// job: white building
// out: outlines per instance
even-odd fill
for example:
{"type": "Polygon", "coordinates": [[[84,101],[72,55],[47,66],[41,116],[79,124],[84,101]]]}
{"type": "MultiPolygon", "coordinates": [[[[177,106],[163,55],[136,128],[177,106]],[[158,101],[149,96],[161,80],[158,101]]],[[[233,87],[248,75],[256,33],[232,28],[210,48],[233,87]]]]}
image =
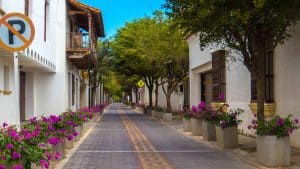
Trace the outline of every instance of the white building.
{"type": "MultiPolygon", "coordinates": [[[[253,117],[252,112],[256,112],[250,110],[250,103],[255,101],[256,96],[254,89],[251,93],[251,76],[248,70],[240,60],[233,61],[229,56],[235,56],[235,58],[239,58],[240,54],[231,50],[224,50],[213,46],[209,47],[202,51],[199,45],[199,36],[195,35],[191,35],[187,40],[189,45],[190,59],[190,97],[191,105],[196,105],[202,100],[208,103],[218,102],[218,96],[221,92],[225,94],[226,101],[230,106],[232,108],[241,108],[245,110],[245,112],[241,117],[243,122],[239,129],[248,134],[253,134],[253,131],[249,131],[247,127],[250,123],[253,117]]],[[[295,28],[295,32],[291,38],[283,45],[277,47],[275,51],[274,58],[269,59],[267,70],[268,70],[267,79],[269,83],[267,88],[267,100],[268,104],[265,105],[265,116],[271,116],[277,115],[282,116],[293,115],[293,118],[299,118],[300,116],[299,105],[300,91],[297,86],[300,86],[300,77],[297,76],[297,72],[300,72],[300,59],[299,55],[300,43],[300,25],[298,24],[295,28]]],[[[298,130],[291,138],[292,145],[300,146],[299,141],[296,139],[300,137],[300,131],[298,130]]]]}
{"type": "MultiPolygon", "coordinates": [[[[87,100],[84,105],[80,105],[80,96],[86,94],[85,92],[80,92],[80,82],[82,78],[79,75],[79,69],[83,68],[71,61],[67,52],[69,38],[66,32],[70,32],[69,23],[73,16],[70,16],[67,9],[74,3],[84,5],[72,0],[68,1],[64,0],[26,0],[22,1],[16,0],[2,2],[1,10],[6,13],[17,12],[26,14],[33,22],[35,26],[35,37],[33,42],[28,48],[21,52],[13,53],[0,48],[0,117],[0,122],[6,121],[11,124],[20,124],[21,121],[28,119],[33,116],[37,116],[53,114],[58,114],[68,109],[77,109],[81,106],[88,106],[87,100]]],[[[94,40],[98,37],[104,35],[103,30],[103,25],[100,11],[91,11],[91,18],[95,17],[97,12],[101,23],[97,26],[93,25],[92,32],[100,31],[97,36],[93,36],[94,40]]],[[[89,9],[85,9],[86,14],[86,18],[88,18],[89,9]]],[[[90,45],[90,50],[95,50],[95,46],[90,45]]],[[[87,21],[83,24],[90,25],[87,21]]],[[[89,35],[95,35],[92,33],[89,35]]]]}
{"type": "MultiPolygon", "coordinates": [[[[189,107],[190,103],[189,99],[189,82],[188,80],[179,84],[177,89],[172,93],[171,98],[171,102],[172,112],[178,112],[182,110],[183,110],[184,105],[185,106],[189,107]]],[[[165,109],[167,108],[167,104],[166,97],[163,91],[162,86],[160,86],[158,92],[158,107],[160,107],[165,109]]],[[[148,106],[149,104],[149,91],[147,87],[145,85],[143,92],[141,96],[141,102],[148,106]]],[[[155,92],[154,90],[152,94],[153,102],[153,107],[155,103],[155,92]]],[[[133,93],[134,98],[135,98],[135,94],[133,93]]]]}

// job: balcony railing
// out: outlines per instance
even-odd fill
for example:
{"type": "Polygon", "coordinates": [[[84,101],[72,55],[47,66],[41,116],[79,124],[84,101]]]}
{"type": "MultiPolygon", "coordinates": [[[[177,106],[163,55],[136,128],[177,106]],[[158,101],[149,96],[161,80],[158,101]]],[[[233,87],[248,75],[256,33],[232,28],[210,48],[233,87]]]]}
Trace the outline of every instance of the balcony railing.
{"type": "Polygon", "coordinates": [[[87,49],[91,46],[89,44],[89,39],[88,35],[84,35],[78,32],[70,32],[72,33],[67,33],[67,46],[66,46],[68,50],[74,50],[87,49]]]}

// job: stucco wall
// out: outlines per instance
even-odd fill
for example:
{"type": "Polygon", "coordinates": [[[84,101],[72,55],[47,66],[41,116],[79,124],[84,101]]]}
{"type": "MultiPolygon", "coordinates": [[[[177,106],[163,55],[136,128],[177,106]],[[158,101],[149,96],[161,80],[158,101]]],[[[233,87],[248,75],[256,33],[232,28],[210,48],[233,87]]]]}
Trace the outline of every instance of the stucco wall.
{"type": "MultiPolygon", "coordinates": [[[[293,28],[295,31],[291,38],[286,42],[282,45],[277,48],[275,52],[274,61],[274,81],[275,85],[274,87],[275,91],[276,113],[282,116],[286,116],[292,114],[294,118],[300,118],[300,108],[299,110],[300,102],[299,100],[300,96],[300,88],[299,90],[300,82],[300,76],[298,75],[300,71],[300,24],[293,28]]],[[[291,137],[292,144],[296,145],[300,148],[299,136],[300,138],[300,130],[297,130],[291,137]]]]}
{"type": "Polygon", "coordinates": [[[8,122],[10,124],[18,124],[20,123],[19,112],[19,107],[14,105],[19,105],[18,94],[18,81],[16,81],[16,76],[18,76],[17,72],[16,72],[18,65],[17,59],[15,58],[13,54],[6,56],[0,56],[0,90],[4,90],[4,79],[4,65],[7,65],[9,69],[9,86],[8,91],[9,89],[12,93],[9,95],[5,95],[2,93],[0,93],[0,112],[1,114],[0,119],[0,123],[4,122],[8,122]]]}
{"type": "MultiPolygon", "coordinates": [[[[172,94],[171,99],[171,103],[172,111],[176,112],[180,110],[182,110],[183,105],[184,97],[183,93],[179,93],[176,91],[175,90],[172,94]]],[[[158,102],[158,106],[163,108],[167,108],[167,103],[165,95],[161,86],[159,88],[158,102]]],[[[146,86],[143,95],[144,100],[144,104],[149,105],[149,91],[147,87],[146,86]]],[[[153,107],[155,103],[155,92],[154,90],[152,95],[153,97],[153,107]]]]}

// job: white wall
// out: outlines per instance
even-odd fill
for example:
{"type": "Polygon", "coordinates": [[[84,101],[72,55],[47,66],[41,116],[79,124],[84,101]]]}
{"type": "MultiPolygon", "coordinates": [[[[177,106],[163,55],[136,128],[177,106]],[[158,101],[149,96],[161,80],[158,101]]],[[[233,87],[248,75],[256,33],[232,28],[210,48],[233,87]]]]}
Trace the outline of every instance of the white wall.
{"type": "MultiPolygon", "coordinates": [[[[174,112],[178,112],[176,111],[182,110],[184,98],[183,92],[182,94],[177,92],[178,91],[174,91],[171,96],[171,103],[172,111],[174,112]]],[[[167,103],[165,95],[163,92],[162,86],[159,87],[158,102],[158,106],[163,108],[167,108],[167,103]]],[[[149,91],[147,87],[146,86],[143,95],[143,100],[145,105],[149,105],[149,91]]],[[[153,100],[153,107],[155,104],[155,93],[154,89],[152,94],[153,100]]],[[[134,92],[133,95],[135,95],[134,92]]],[[[165,85],[166,87],[166,84],[165,85]]]]}
{"type": "MultiPolygon", "coordinates": [[[[251,120],[253,115],[250,111],[248,104],[249,104],[251,99],[250,94],[251,86],[250,74],[247,68],[243,65],[241,55],[237,52],[233,50],[228,49],[228,54],[227,52],[228,57],[226,61],[226,100],[230,107],[231,108],[241,108],[245,110],[245,112],[240,118],[245,122],[240,126],[240,130],[242,130],[245,132],[252,133],[254,132],[248,131],[247,127],[251,120]],[[230,58],[237,58],[234,60],[230,58]]],[[[214,45],[212,45],[207,47],[203,50],[200,49],[200,43],[198,35],[191,35],[187,40],[189,45],[190,65],[190,99],[191,105],[197,105],[201,100],[201,79],[200,74],[212,70],[212,65],[211,61],[212,59],[212,53],[216,51],[223,49],[214,45]]]]}
{"type": "MultiPolygon", "coordinates": [[[[299,90],[300,82],[300,78],[298,74],[300,71],[300,25],[298,22],[298,25],[292,29],[296,30],[295,31],[291,38],[286,42],[275,50],[274,63],[274,75],[275,91],[276,113],[281,116],[286,116],[292,114],[294,118],[300,118],[300,108],[299,110],[300,102],[299,100],[300,96],[300,88],[299,90]]],[[[300,130],[298,130],[292,135],[291,140],[292,144],[300,147],[299,139],[300,135],[300,130]]]]}
{"type": "Polygon", "coordinates": [[[18,94],[19,94],[18,85],[18,81],[16,81],[16,76],[18,76],[18,72],[16,71],[18,66],[17,60],[12,53],[11,55],[5,56],[0,56],[0,91],[4,90],[4,83],[8,83],[4,81],[4,65],[7,65],[9,68],[9,89],[12,93],[9,95],[4,95],[1,91],[0,94],[0,111],[1,115],[0,118],[0,123],[4,122],[8,122],[10,124],[20,124],[19,108],[20,107],[15,105],[19,105],[18,94]]]}

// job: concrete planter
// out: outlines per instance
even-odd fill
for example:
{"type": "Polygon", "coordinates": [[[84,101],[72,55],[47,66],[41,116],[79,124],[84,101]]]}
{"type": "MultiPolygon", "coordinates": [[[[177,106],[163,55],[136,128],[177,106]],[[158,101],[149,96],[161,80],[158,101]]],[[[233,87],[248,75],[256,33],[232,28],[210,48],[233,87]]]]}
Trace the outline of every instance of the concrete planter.
{"type": "Polygon", "coordinates": [[[72,149],[74,145],[73,144],[73,140],[69,141],[66,137],[64,140],[64,147],[67,149],[72,149]]]}
{"type": "Polygon", "coordinates": [[[59,144],[53,148],[55,149],[54,150],[60,153],[61,154],[61,158],[64,158],[65,156],[65,149],[62,143],[60,144],[59,144]]]}
{"type": "Polygon", "coordinates": [[[268,167],[275,167],[282,166],[280,167],[290,166],[291,162],[291,154],[290,141],[290,137],[288,136],[282,138],[278,138],[275,136],[257,136],[256,140],[257,148],[257,158],[260,163],[268,167]]]}
{"type": "Polygon", "coordinates": [[[221,128],[220,126],[216,126],[216,137],[217,143],[220,148],[226,149],[237,148],[238,146],[238,131],[237,127],[233,127],[221,128]]]}
{"type": "Polygon", "coordinates": [[[173,117],[172,118],[172,113],[163,113],[163,120],[167,122],[171,122],[173,117]]]}
{"type": "Polygon", "coordinates": [[[208,123],[207,121],[203,120],[202,125],[202,129],[203,139],[207,141],[216,141],[216,125],[214,124],[208,123]]]}
{"type": "Polygon", "coordinates": [[[183,118],[183,131],[186,132],[191,132],[191,119],[189,119],[183,118]]]}
{"type": "Polygon", "coordinates": [[[198,119],[191,118],[191,127],[192,135],[194,136],[198,136],[202,135],[202,120],[198,120],[198,119]]]}
{"type": "Polygon", "coordinates": [[[81,136],[80,137],[80,133],[82,133],[82,126],[80,125],[78,126],[77,126],[74,128],[75,130],[78,134],[74,139],[75,141],[79,141],[81,136]]]}

